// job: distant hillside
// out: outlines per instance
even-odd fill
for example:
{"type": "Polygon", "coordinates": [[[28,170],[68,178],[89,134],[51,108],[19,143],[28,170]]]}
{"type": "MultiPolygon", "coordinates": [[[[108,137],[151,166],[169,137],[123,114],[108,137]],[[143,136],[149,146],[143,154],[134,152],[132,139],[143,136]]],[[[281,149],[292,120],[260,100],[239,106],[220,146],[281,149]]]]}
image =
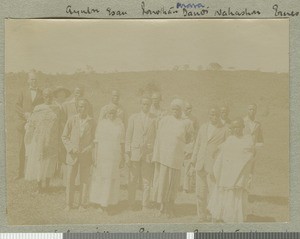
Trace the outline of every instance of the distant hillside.
{"type": "MultiPolygon", "coordinates": [[[[42,87],[53,87],[58,85],[62,85],[72,90],[76,84],[80,84],[85,85],[87,96],[92,102],[96,111],[109,100],[111,89],[120,89],[123,103],[128,112],[136,110],[137,104],[135,97],[138,97],[143,89],[147,88],[147,85],[154,85],[161,89],[164,99],[163,103],[167,108],[170,101],[174,96],[178,96],[189,101],[194,104],[195,112],[202,113],[202,111],[206,111],[209,105],[227,102],[233,108],[240,107],[250,102],[255,102],[262,107],[259,112],[265,114],[261,110],[271,107],[288,109],[288,91],[289,87],[288,80],[288,74],[267,73],[254,71],[212,71],[205,70],[201,71],[165,71],[147,72],[113,73],[104,74],[94,73],[86,73],[82,72],[71,75],[49,75],[38,72],[42,87]]],[[[10,73],[6,75],[6,84],[8,96],[14,95],[13,88],[17,85],[18,90],[25,86],[25,73],[10,73]]],[[[241,110],[237,109],[237,114],[244,112],[244,106],[241,110]]]]}

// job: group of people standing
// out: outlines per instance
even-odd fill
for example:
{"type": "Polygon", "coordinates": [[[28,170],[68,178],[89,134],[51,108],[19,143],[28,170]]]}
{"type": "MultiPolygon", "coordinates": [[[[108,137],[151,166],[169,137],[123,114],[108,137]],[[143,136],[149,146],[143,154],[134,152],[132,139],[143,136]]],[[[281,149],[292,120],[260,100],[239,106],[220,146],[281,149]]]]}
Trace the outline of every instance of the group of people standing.
{"type": "Polygon", "coordinates": [[[79,210],[86,210],[89,204],[97,205],[98,210],[109,212],[109,208],[118,204],[120,199],[120,168],[128,167],[128,205],[131,210],[140,210],[135,197],[137,190],[142,189],[142,210],[157,208],[160,215],[175,216],[175,202],[181,181],[181,174],[184,174],[183,190],[190,192],[191,178],[195,176],[197,211],[199,222],[217,221],[224,222],[244,222],[246,214],[247,191],[253,172],[255,148],[263,143],[261,125],[255,118],[257,108],[256,104],[249,104],[246,118],[229,119],[229,109],[226,105],[220,108],[215,106],[209,110],[209,121],[199,127],[197,118],[192,115],[192,105],[178,98],[172,100],[169,111],[160,107],[161,95],[158,91],[140,97],[140,111],[130,116],[126,125],[124,110],[119,103],[119,92],[114,89],[110,103],[101,108],[98,122],[94,122],[92,105],[84,96],[84,90],[80,87],[75,88],[71,100],[65,101],[72,93],[64,87],[58,87],[54,90],[47,88],[42,91],[37,86],[37,81],[35,73],[29,73],[28,78],[28,88],[21,93],[16,104],[18,120],[19,147],[19,168],[18,179],[25,177],[26,180],[38,182],[38,192],[48,192],[51,179],[58,173],[63,178],[66,189],[66,212],[75,207],[75,200],[79,210]],[[75,192],[78,192],[78,200],[74,199],[75,192]]]}

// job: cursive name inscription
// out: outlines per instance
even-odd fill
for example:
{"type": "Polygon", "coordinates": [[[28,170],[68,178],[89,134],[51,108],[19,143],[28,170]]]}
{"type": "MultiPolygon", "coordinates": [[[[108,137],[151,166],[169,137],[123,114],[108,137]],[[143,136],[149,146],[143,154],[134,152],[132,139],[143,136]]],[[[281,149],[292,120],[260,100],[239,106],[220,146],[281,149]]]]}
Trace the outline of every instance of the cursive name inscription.
{"type": "Polygon", "coordinates": [[[297,11],[284,11],[280,10],[278,5],[276,3],[275,6],[274,4],[272,8],[274,11],[274,15],[277,17],[294,16],[292,17],[296,16],[299,16],[299,12],[297,11]]]}
{"type": "Polygon", "coordinates": [[[165,8],[164,6],[159,9],[153,9],[147,8],[144,1],[141,3],[142,15],[168,15],[177,14],[178,12],[179,11],[174,8],[175,7],[165,8]]]}
{"type": "Polygon", "coordinates": [[[250,10],[247,8],[246,8],[242,10],[232,10],[231,7],[228,7],[226,10],[222,9],[216,10],[214,14],[214,16],[246,16],[259,15],[262,13],[258,10],[250,10]]]}
{"type": "Polygon", "coordinates": [[[66,13],[71,15],[75,15],[79,16],[84,15],[90,15],[96,13],[100,13],[100,9],[96,8],[90,8],[89,6],[84,9],[75,9],[71,7],[73,6],[69,5],[66,8],[66,13]]]}

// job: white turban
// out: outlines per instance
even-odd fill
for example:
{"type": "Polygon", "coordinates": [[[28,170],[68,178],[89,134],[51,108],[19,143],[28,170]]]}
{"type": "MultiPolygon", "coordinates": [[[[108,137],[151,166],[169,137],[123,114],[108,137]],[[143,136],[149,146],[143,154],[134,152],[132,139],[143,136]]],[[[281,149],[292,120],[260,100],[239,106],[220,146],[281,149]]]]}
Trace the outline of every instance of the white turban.
{"type": "Polygon", "coordinates": [[[178,107],[182,110],[184,106],[184,104],[183,100],[176,98],[178,99],[174,99],[171,103],[171,108],[173,106],[177,106],[178,107]]]}

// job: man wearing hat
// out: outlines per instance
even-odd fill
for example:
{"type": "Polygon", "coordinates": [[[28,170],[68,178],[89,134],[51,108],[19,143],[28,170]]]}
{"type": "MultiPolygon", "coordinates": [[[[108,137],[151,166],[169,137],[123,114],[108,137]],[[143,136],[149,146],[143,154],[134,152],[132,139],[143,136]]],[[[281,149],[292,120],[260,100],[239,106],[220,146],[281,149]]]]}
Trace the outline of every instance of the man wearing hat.
{"type": "Polygon", "coordinates": [[[70,90],[67,90],[69,89],[62,87],[64,86],[57,86],[53,92],[54,98],[55,98],[55,102],[60,108],[62,111],[62,105],[65,101],[71,94],[70,90]]]}
{"type": "Polygon", "coordinates": [[[18,148],[19,153],[18,155],[19,159],[19,163],[18,174],[16,179],[24,178],[25,160],[25,146],[24,141],[25,129],[25,125],[31,114],[35,106],[43,103],[42,91],[38,87],[37,80],[35,72],[31,71],[28,75],[27,81],[28,85],[25,89],[21,91],[19,95],[16,103],[17,123],[17,128],[19,144],[19,150],[18,148]]]}

